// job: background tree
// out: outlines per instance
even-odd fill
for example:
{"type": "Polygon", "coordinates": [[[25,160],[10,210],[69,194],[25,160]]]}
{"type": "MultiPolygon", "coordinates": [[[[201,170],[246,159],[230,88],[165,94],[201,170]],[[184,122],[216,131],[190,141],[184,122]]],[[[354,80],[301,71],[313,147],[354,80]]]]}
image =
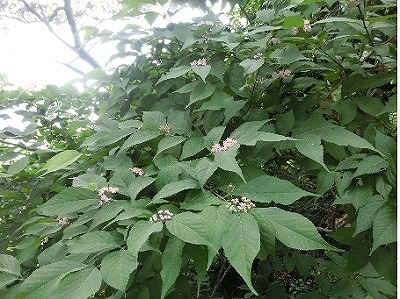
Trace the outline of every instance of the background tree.
{"type": "MultiPolygon", "coordinates": [[[[232,24],[221,23],[217,15],[210,13],[189,23],[170,23],[164,29],[129,23],[111,38],[118,44],[118,57],[135,57],[134,63],[119,65],[113,74],[99,78],[96,88],[80,93],[75,88],[49,86],[39,92],[1,90],[1,104],[27,104],[24,115],[32,123],[22,133],[10,127],[3,130],[1,200],[2,208],[2,247],[5,253],[0,256],[0,298],[68,297],[77,298],[345,298],[396,298],[396,43],[396,2],[302,2],[280,1],[269,3],[254,1],[234,1],[232,5],[232,24]]],[[[143,13],[150,24],[158,15],[173,14],[173,4],[167,3],[163,12],[151,6],[143,13]]],[[[120,15],[138,15],[138,2],[125,1],[120,15]]],[[[156,4],[152,0],[139,4],[156,4]]]]}
{"type": "MultiPolygon", "coordinates": [[[[103,68],[90,53],[90,49],[94,46],[93,40],[84,39],[82,22],[91,23],[95,22],[99,23],[106,20],[118,11],[119,5],[117,1],[109,1],[101,3],[97,1],[75,1],[73,4],[71,0],[49,2],[17,0],[9,0],[3,2],[0,7],[0,20],[7,22],[14,20],[28,24],[38,22],[42,23],[51,34],[58,40],[77,55],[77,59],[85,62],[93,68],[103,68]],[[64,27],[69,28],[70,35],[68,38],[64,33],[64,27]]],[[[82,75],[85,73],[74,65],[72,62],[60,62],[74,71],[82,75]]]]}

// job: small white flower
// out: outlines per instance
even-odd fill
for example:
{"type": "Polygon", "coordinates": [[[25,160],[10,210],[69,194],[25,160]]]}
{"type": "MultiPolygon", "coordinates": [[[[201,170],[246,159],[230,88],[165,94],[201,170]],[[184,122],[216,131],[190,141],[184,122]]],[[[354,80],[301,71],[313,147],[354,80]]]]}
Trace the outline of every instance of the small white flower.
{"type": "Polygon", "coordinates": [[[269,44],[274,45],[275,45],[280,43],[280,39],[278,38],[272,38],[269,40],[269,44]]]}
{"type": "Polygon", "coordinates": [[[220,144],[214,144],[211,149],[211,152],[214,153],[218,153],[224,150],[223,147],[222,148],[220,144]]]}
{"type": "Polygon", "coordinates": [[[114,194],[118,192],[118,188],[112,187],[102,187],[98,192],[99,198],[100,196],[99,205],[101,206],[110,202],[111,200],[112,202],[112,198],[109,197],[105,194],[108,193],[114,194]]]}
{"type": "Polygon", "coordinates": [[[59,218],[57,221],[60,226],[64,227],[68,225],[69,225],[69,219],[66,217],[62,217],[63,218],[59,218]]]}
{"type": "Polygon", "coordinates": [[[173,213],[168,210],[161,210],[156,213],[157,214],[152,215],[149,219],[149,221],[154,223],[157,222],[164,221],[172,219],[173,213]]]}
{"type": "Polygon", "coordinates": [[[43,246],[44,245],[49,241],[49,236],[46,236],[41,242],[40,244],[43,246]]]}
{"type": "Polygon", "coordinates": [[[233,139],[229,137],[227,138],[225,138],[227,139],[223,141],[223,145],[224,147],[229,148],[234,145],[237,144],[237,140],[233,139]]]}
{"type": "Polygon", "coordinates": [[[214,22],[207,20],[206,21],[202,21],[197,24],[197,26],[205,26],[203,25],[208,26],[213,26],[214,24],[214,22]]]}
{"type": "Polygon", "coordinates": [[[302,20],[304,21],[303,30],[307,32],[307,31],[311,31],[312,29],[310,24],[310,20],[306,19],[302,20]]]}
{"type": "Polygon", "coordinates": [[[163,132],[165,136],[170,136],[170,131],[172,128],[172,126],[171,125],[167,123],[166,125],[162,126],[159,127],[160,132],[163,132]]]}
{"type": "Polygon", "coordinates": [[[239,199],[240,198],[235,198],[231,199],[229,203],[226,206],[230,211],[235,212],[242,212],[247,213],[251,208],[255,207],[255,204],[251,202],[251,200],[246,197],[242,197],[239,199]]]}
{"type": "Polygon", "coordinates": [[[291,34],[294,36],[298,34],[299,33],[299,29],[297,27],[293,27],[291,30],[291,34]]]}
{"type": "Polygon", "coordinates": [[[137,167],[132,167],[134,168],[129,168],[132,172],[133,173],[139,176],[143,176],[145,174],[143,170],[141,168],[137,167]]]}
{"type": "Polygon", "coordinates": [[[205,66],[207,65],[207,61],[206,58],[200,58],[200,59],[192,61],[190,64],[192,66],[205,66]]]}

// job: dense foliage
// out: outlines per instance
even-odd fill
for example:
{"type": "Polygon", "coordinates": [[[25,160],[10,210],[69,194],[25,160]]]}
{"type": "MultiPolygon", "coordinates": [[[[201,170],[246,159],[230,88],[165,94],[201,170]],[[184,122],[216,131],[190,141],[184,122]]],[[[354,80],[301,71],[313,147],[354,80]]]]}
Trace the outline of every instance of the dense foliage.
{"type": "MultiPolygon", "coordinates": [[[[343,1],[232,1],[231,24],[223,24],[211,13],[193,22],[149,30],[130,24],[117,34],[97,32],[118,42],[119,56],[136,56],[134,64],[119,66],[112,75],[101,77],[96,88],[81,93],[71,87],[49,87],[37,92],[0,90],[0,100],[3,106],[23,107],[19,112],[31,123],[23,132],[11,127],[2,130],[0,199],[1,216],[0,297],[7,298],[395,298],[396,289],[396,1],[343,1]]],[[[126,1],[123,14],[137,13],[135,1],[126,1]]],[[[145,17],[150,23],[157,13],[149,11],[145,17]]]]}

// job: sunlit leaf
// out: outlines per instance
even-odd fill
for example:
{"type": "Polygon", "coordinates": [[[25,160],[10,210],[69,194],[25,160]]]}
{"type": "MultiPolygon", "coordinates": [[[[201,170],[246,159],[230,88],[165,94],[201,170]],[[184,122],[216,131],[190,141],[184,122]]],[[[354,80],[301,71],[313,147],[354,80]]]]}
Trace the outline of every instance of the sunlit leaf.
{"type": "Polygon", "coordinates": [[[70,165],[81,157],[82,154],[74,150],[66,150],[50,158],[42,168],[42,170],[46,170],[45,174],[49,173],[65,168],[70,165]]]}

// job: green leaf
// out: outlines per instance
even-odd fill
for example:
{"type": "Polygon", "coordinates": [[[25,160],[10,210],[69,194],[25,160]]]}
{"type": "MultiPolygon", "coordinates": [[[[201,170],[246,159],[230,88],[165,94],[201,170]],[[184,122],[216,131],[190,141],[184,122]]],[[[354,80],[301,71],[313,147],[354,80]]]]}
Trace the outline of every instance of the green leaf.
{"type": "Polygon", "coordinates": [[[304,196],[318,196],[316,195],[301,189],[297,187],[288,181],[279,179],[268,175],[264,175],[258,177],[255,179],[241,185],[233,191],[237,195],[249,197],[252,201],[266,203],[273,202],[286,205],[291,204],[300,198],[304,196]]]}
{"type": "Polygon", "coordinates": [[[155,232],[160,232],[163,228],[163,224],[160,222],[154,223],[147,221],[141,220],[134,224],[130,231],[126,241],[128,248],[132,255],[137,256],[141,248],[145,243],[148,239],[151,234],[155,232]]]}
{"type": "Polygon", "coordinates": [[[381,86],[386,84],[396,78],[395,73],[387,72],[383,72],[370,76],[364,76],[360,74],[356,73],[348,77],[344,82],[342,88],[342,94],[343,96],[352,94],[354,92],[365,89],[369,89],[381,86]]]}
{"type": "Polygon", "coordinates": [[[185,142],[182,149],[182,153],[180,159],[183,160],[196,154],[203,150],[205,148],[204,143],[204,139],[199,137],[191,137],[185,142]]]}
{"type": "Polygon", "coordinates": [[[397,238],[397,231],[396,212],[395,208],[388,205],[383,205],[376,213],[373,223],[373,244],[371,254],[374,252],[377,247],[394,242],[396,242],[397,238]]]}
{"type": "Polygon", "coordinates": [[[191,244],[200,245],[205,245],[210,247],[217,253],[218,249],[212,237],[209,233],[209,228],[208,224],[203,217],[197,214],[190,212],[184,212],[173,216],[171,220],[166,221],[166,226],[170,233],[174,235],[183,241],[191,244]]]}
{"type": "Polygon", "coordinates": [[[228,260],[235,269],[242,277],[252,292],[257,295],[257,293],[254,288],[251,281],[252,265],[255,258],[260,248],[260,236],[257,222],[252,215],[245,213],[236,213],[229,215],[227,220],[226,227],[222,240],[222,246],[224,250],[224,253],[228,260]]]}
{"type": "Polygon", "coordinates": [[[20,274],[21,270],[20,263],[16,258],[10,255],[2,254],[0,254],[0,289],[4,288],[7,285],[12,283],[20,278],[20,274]]]}
{"type": "Polygon", "coordinates": [[[225,130],[225,126],[217,126],[210,130],[206,136],[204,138],[204,143],[207,147],[211,148],[214,144],[219,143],[225,130]]]}
{"type": "Polygon", "coordinates": [[[276,233],[275,229],[269,219],[263,216],[263,214],[258,212],[258,209],[253,209],[252,208],[251,213],[256,219],[258,223],[260,234],[261,245],[261,249],[265,251],[266,255],[267,254],[275,255],[275,243],[276,233]]]}
{"type": "Polygon", "coordinates": [[[89,232],[83,235],[73,239],[67,243],[68,249],[69,252],[74,254],[87,253],[94,253],[113,249],[118,247],[119,243],[117,242],[115,237],[108,232],[104,231],[92,231],[94,232],[89,232]]]}
{"type": "Polygon", "coordinates": [[[361,175],[377,173],[377,172],[381,171],[381,169],[388,167],[388,162],[383,159],[380,156],[374,155],[365,158],[360,162],[358,163],[356,171],[353,176],[354,177],[360,176],[361,175]]]}
{"type": "Polygon", "coordinates": [[[135,200],[139,193],[141,191],[148,186],[154,182],[155,180],[154,178],[145,176],[140,176],[134,178],[129,186],[128,191],[130,196],[132,200],[135,200]]]}
{"type": "Polygon", "coordinates": [[[287,47],[283,49],[278,49],[274,51],[274,52],[270,54],[270,58],[276,58],[278,63],[279,64],[284,65],[288,65],[296,61],[303,60],[307,60],[307,58],[299,51],[297,47],[287,47]]]}
{"type": "Polygon", "coordinates": [[[210,65],[207,65],[203,66],[192,66],[192,70],[198,75],[199,75],[204,82],[209,73],[210,73],[211,67],[210,65]]]}
{"type": "Polygon", "coordinates": [[[161,76],[161,77],[156,84],[158,84],[166,80],[173,79],[179,77],[183,76],[182,75],[187,73],[191,68],[190,66],[177,66],[179,67],[171,68],[168,73],[161,76]]]}
{"type": "Polygon", "coordinates": [[[379,116],[385,113],[396,112],[397,110],[397,97],[395,96],[393,96],[389,98],[389,100],[386,105],[377,115],[378,116],[379,116]]]}
{"type": "Polygon", "coordinates": [[[361,97],[363,98],[359,98],[354,101],[361,110],[373,116],[377,116],[378,113],[383,110],[384,106],[384,105],[380,99],[372,97],[361,97]]]}
{"type": "Polygon", "coordinates": [[[214,156],[214,160],[216,164],[220,168],[224,170],[232,172],[237,174],[241,177],[244,182],[245,180],[241,169],[239,166],[237,161],[235,157],[237,153],[238,145],[231,146],[228,150],[217,153],[214,156]]]}
{"type": "Polygon", "coordinates": [[[174,92],[183,93],[188,93],[192,91],[196,85],[201,84],[201,81],[195,80],[197,81],[191,82],[183,86],[174,92]]]}
{"type": "Polygon", "coordinates": [[[282,25],[283,28],[287,29],[291,29],[294,27],[300,28],[303,27],[304,23],[304,21],[302,17],[298,16],[288,16],[287,18],[286,16],[282,25]]]}
{"type": "Polygon", "coordinates": [[[58,216],[64,216],[95,204],[98,204],[99,199],[98,195],[94,192],[87,189],[80,188],[76,187],[70,187],[63,190],[59,193],[43,204],[37,209],[38,213],[49,216],[57,215],[58,216]]]}
{"type": "Polygon", "coordinates": [[[237,140],[239,144],[251,146],[255,146],[258,141],[262,141],[273,142],[287,140],[294,140],[291,138],[287,137],[273,133],[261,131],[257,131],[267,122],[265,121],[254,121],[252,122],[246,122],[241,125],[231,134],[231,138],[237,140]]]}
{"type": "MultiPolygon", "coordinates": [[[[55,290],[51,293],[50,298],[58,298],[60,299],[67,298],[85,299],[90,297],[96,293],[100,288],[102,281],[100,271],[96,268],[91,267],[87,267],[83,269],[72,273],[67,274],[61,281],[55,290]]],[[[38,298],[44,298],[43,296],[38,298]]]]}
{"type": "Polygon", "coordinates": [[[234,131],[231,135],[231,138],[245,143],[247,140],[248,136],[253,134],[259,130],[267,121],[253,121],[251,122],[246,122],[242,124],[236,129],[234,131]]]}
{"type": "Polygon", "coordinates": [[[206,157],[204,157],[198,161],[195,169],[196,173],[196,178],[198,179],[200,187],[201,186],[203,186],[215,171],[216,170],[218,166],[217,164],[206,157]]]}
{"type": "Polygon", "coordinates": [[[385,200],[381,197],[383,196],[376,195],[369,198],[368,197],[368,202],[358,210],[358,212],[355,229],[354,234],[355,235],[372,227],[373,222],[375,217],[375,214],[380,207],[385,203],[385,200]]]}
{"type": "Polygon", "coordinates": [[[209,232],[213,239],[213,243],[215,244],[215,247],[220,248],[222,245],[222,237],[223,237],[228,217],[231,213],[225,205],[220,205],[218,206],[208,206],[204,207],[200,214],[205,220],[208,225],[210,232],[209,232]]]}
{"type": "Polygon", "coordinates": [[[122,291],[123,292],[125,291],[128,285],[130,276],[132,272],[136,270],[138,263],[135,256],[131,251],[124,250],[112,252],[105,256],[101,262],[100,271],[103,279],[106,283],[114,288],[122,291]]]}
{"type": "Polygon", "coordinates": [[[313,134],[310,134],[303,136],[303,139],[296,141],[296,147],[299,151],[301,153],[307,157],[315,161],[320,164],[323,168],[329,172],[329,170],[326,166],[323,159],[323,147],[321,143],[321,138],[318,136],[313,134]]]}
{"type": "Polygon", "coordinates": [[[132,128],[125,128],[121,129],[118,129],[118,130],[106,133],[106,134],[98,139],[95,143],[96,147],[100,148],[101,147],[105,147],[117,142],[122,139],[131,134],[134,129],[132,128]]]}
{"type": "Polygon", "coordinates": [[[178,193],[181,191],[190,189],[194,189],[199,188],[198,184],[195,180],[191,179],[184,179],[184,180],[172,182],[166,185],[154,196],[153,201],[157,201],[164,198],[169,197],[178,193]]]}
{"type": "Polygon", "coordinates": [[[221,204],[221,200],[216,197],[215,195],[208,191],[203,189],[204,190],[193,190],[189,191],[186,197],[184,202],[181,203],[180,207],[185,210],[191,210],[198,211],[202,210],[208,206],[221,204]]]}
{"type": "Polygon", "coordinates": [[[48,160],[41,170],[45,170],[47,171],[43,174],[46,174],[65,168],[70,165],[74,162],[79,159],[79,158],[82,154],[74,150],[67,150],[57,154],[48,160]]]}
{"type": "Polygon", "coordinates": [[[207,98],[211,96],[214,92],[216,88],[214,85],[207,82],[208,83],[201,83],[197,84],[191,93],[190,96],[190,100],[186,107],[186,108],[195,103],[199,101],[207,98]]]}
{"type": "Polygon", "coordinates": [[[65,259],[68,253],[67,248],[63,241],[60,241],[45,249],[37,256],[38,261],[40,267],[65,259]]]}
{"type": "Polygon", "coordinates": [[[256,71],[264,64],[265,60],[263,59],[244,59],[239,65],[243,67],[245,71],[244,75],[252,73],[256,71]]]}
{"type": "Polygon", "coordinates": [[[160,126],[164,126],[166,123],[166,118],[163,112],[159,111],[143,111],[142,118],[143,123],[141,128],[138,130],[149,131],[159,131],[160,126]]]}
{"type": "Polygon", "coordinates": [[[98,190],[103,187],[107,187],[107,182],[105,178],[100,175],[96,175],[91,173],[87,173],[74,177],[72,185],[74,187],[84,188],[85,189],[98,190]]]}
{"type": "Polygon", "coordinates": [[[158,147],[157,154],[158,154],[181,143],[186,140],[186,138],[181,136],[169,136],[171,137],[166,137],[160,140],[159,144],[158,142],[158,147]]]}
{"type": "Polygon", "coordinates": [[[62,279],[68,274],[77,271],[79,271],[87,267],[86,265],[72,260],[65,260],[46,265],[39,268],[32,272],[32,273],[23,283],[17,296],[18,299],[27,298],[53,298],[51,295],[57,287],[62,279]]]}
{"type": "Polygon", "coordinates": [[[181,268],[182,258],[182,254],[184,243],[179,239],[175,237],[171,237],[168,241],[162,255],[162,268],[161,272],[162,286],[161,298],[165,298],[168,291],[175,282],[180,272],[181,268]]]}
{"type": "Polygon", "coordinates": [[[369,277],[365,278],[361,276],[360,275],[357,279],[357,280],[364,289],[368,291],[368,295],[369,294],[373,296],[372,298],[385,298],[389,297],[393,298],[397,295],[397,290],[395,286],[393,285],[388,281],[381,278],[377,278],[369,277]],[[384,294],[387,296],[381,296],[384,294]]]}
{"type": "Polygon", "coordinates": [[[246,97],[247,93],[243,90],[242,91],[242,87],[246,85],[246,79],[245,81],[244,71],[242,67],[235,63],[236,64],[231,64],[229,70],[227,71],[229,83],[230,88],[234,91],[233,92],[240,96],[246,97]]]}
{"type": "Polygon", "coordinates": [[[7,174],[14,175],[20,172],[26,168],[29,164],[29,160],[27,156],[26,158],[25,156],[17,160],[12,164],[10,166],[7,170],[7,174]]]}
{"type": "Polygon", "coordinates": [[[120,148],[120,151],[123,151],[135,145],[137,145],[154,139],[161,135],[161,133],[158,129],[158,131],[144,131],[138,130],[129,137],[120,148]]]}
{"type": "Polygon", "coordinates": [[[114,201],[109,204],[104,206],[100,209],[94,215],[92,219],[92,222],[90,226],[90,230],[91,230],[99,225],[107,222],[113,219],[114,218],[123,211],[127,204],[127,202],[125,201],[114,201]]]}
{"type": "Polygon", "coordinates": [[[321,140],[322,139],[340,146],[352,146],[358,148],[366,148],[379,153],[379,151],[375,148],[368,142],[366,140],[355,134],[346,130],[345,128],[341,127],[324,127],[326,128],[317,129],[317,135],[321,136],[321,140]]]}
{"type": "Polygon", "coordinates": [[[276,232],[276,238],[288,247],[301,250],[311,250],[320,249],[337,250],[336,248],[330,245],[320,236],[312,222],[303,216],[299,214],[286,211],[273,207],[269,208],[255,208],[250,211],[254,212],[268,220],[272,225],[276,232]]]}
{"type": "Polygon", "coordinates": [[[107,185],[118,188],[118,193],[127,196],[129,196],[129,186],[131,185],[135,178],[135,176],[132,172],[132,171],[128,169],[128,167],[124,168],[115,170],[112,177],[109,181],[107,185]]]}

